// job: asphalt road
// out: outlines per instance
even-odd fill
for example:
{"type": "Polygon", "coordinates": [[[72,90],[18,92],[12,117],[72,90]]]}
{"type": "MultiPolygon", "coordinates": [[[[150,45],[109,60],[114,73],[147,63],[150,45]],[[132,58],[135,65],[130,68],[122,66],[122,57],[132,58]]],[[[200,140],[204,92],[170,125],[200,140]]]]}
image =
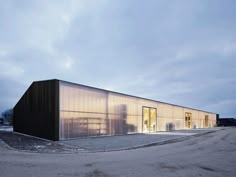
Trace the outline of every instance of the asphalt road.
{"type": "Polygon", "coordinates": [[[46,176],[53,177],[123,177],[179,177],[196,177],[200,176],[215,177],[236,177],[236,128],[230,128],[205,135],[174,143],[138,149],[121,151],[98,153],[57,154],[48,154],[30,153],[8,150],[0,146],[0,177],[42,177],[46,176]]]}

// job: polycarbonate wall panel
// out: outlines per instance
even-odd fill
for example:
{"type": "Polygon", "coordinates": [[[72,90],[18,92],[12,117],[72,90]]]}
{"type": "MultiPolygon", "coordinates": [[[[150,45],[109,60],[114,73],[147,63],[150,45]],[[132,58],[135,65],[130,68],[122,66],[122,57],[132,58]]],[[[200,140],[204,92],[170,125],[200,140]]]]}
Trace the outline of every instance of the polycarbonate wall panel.
{"type": "Polygon", "coordinates": [[[175,106],[163,103],[159,103],[157,107],[158,108],[157,110],[158,114],[157,119],[157,123],[158,131],[171,131],[177,129],[182,129],[180,128],[183,123],[183,109],[180,107],[175,106]]]}
{"type": "Polygon", "coordinates": [[[132,133],[143,133],[145,125],[143,119],[143,109],[146,108],[150,110],[155,110],[157,116],[149,120],[155,125],[147,131],[169,131],[181,129],[187,129],[185,119],[185,112],[191,113],[191,123],[189,128],[205,128],[205,116],[207,115],[209,119],[208,122],[208,126],[211,127],[215,126],[216,122],[216,115],[204,112],[178,106],[168,104],[125,95],[107,91],[84,86],[60,81],[60,123],[60,139],[66,139],[87,136],[114,135],[132,133]]]}
{"type": "Polygon", "coordinates": [[[216,114],[209,114],[209,119],[210,127],[215,127],[216,125],[216,114]]]}
{"type": "Polygon", "coordinates": [[[175,123],[175,130],[180,130],[185,128],[185,123],[183,118],[175,118],[174,125],[175,123]]]}
{"type": "Polygon", "coordinates": [[[77,85],[63,82],[60,82],[60,139],[64,139],[73,138],[84,136],[94,136],[105,135],[109,134],[109,126],[108,128],[109,121],[107,115],[107,96],[106,92],[98,90],[85,87],[81,87],[77,85]]]}
{"type": "Polygon", "coordinates": [[[106,92],[104,92],[97,90],[84,87],[80,87],[76,85],[72,84],[64,83],[60,83],[60,110],[71,111],[93,112],[104,113],[106,113],[106,105],[107,97],[106,92]]]}
{"type": "Polygon", "coordinates": [[[124,134],[131,133],[141,132],[142,122],[142,106],[139,105],[139,99],[137,99],[127,96],[120,95],[83,86],[62,82],[60,82],[60,139],[66,139],[87,136],[112,135],[124,134]]]}
{"type": "Polygon", "coordinates": [[[131,133],[142,132],[142,102],[140,99],[128,96],[113,93],[109,93],[108,102],[108,114],[111,121],[111,126],[110,124],[111,129],[111,133],[112,135],[116,134],[131,133]]]}
{"type": "Polygon", "coordinates": [[[173,111],[172,107],[174,106],[170,105],[161,103],[158,105],[158,111],[159,109],[158,113],[158,117],[163,118],[172,118],[173,116],[173,111]]]}
{"type": "Polygon", "coordinates": [[[61,111],[60,114],[61,118],[60,123],[61,124],[60,129],[60,135],[61,139],[66,139],[79,137],[84,136],[94,136],[105,135],[108,133],[107,130],[107,120],[104,114],[83,113],[79,112],[69,112],[61,111]]]}
{"type": "Polygon", "coordinates": [[[173,116],[174,118],[183,119],[184,111],[185,110],[181,107],[173,106],[172,110],[173,108],[173,116]]]}
{"type": "Polygon", "coordinates": [[[198,126],[195,128],[204,128],[205,126],[205,116],[209,114],[205,112],[200,112],[199,110],[198,115],[198,119],[197,117],[198,121],[198,126]]]}

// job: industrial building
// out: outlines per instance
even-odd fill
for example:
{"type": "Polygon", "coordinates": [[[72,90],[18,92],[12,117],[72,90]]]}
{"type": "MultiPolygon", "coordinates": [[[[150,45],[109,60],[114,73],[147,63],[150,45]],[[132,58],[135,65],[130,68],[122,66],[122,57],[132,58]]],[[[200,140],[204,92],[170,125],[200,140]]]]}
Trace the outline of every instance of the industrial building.
{"type": "Polygon", "coordinates": [[[81,137],[95,136],[128,134],[135,133],[145,133],[161,131],[167,131],[185,129],[216,127],[216,114],[209,112],[191,108],[176,105],[148,99],[96,88],[64,81],[54,79],[54,80],[39,81],[33,82],[25,93],[14,107],[14,118],[13,123],[14,127],[14,131],[55,141],[81,137]]]}

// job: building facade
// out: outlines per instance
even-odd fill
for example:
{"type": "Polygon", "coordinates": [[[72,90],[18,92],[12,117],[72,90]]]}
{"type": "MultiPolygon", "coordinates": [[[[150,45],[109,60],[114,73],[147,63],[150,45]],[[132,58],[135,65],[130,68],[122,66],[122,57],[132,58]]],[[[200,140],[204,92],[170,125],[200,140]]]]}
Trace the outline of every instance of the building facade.
{"type": "Polygon", "coordinates": [[[171,104],[129,95],[119,93],[78,84],[57,80],[42,81],[34,82],[33,83],[19,101],[14,108],[14,131],[44,138],[54,140],[62,140],[80,137],[110,135],[117,135],[135,133],[146,133],[160,131],[166,131],[197,128],[206,128],[216,126],[216,114],[191,108],[171,104]]]}

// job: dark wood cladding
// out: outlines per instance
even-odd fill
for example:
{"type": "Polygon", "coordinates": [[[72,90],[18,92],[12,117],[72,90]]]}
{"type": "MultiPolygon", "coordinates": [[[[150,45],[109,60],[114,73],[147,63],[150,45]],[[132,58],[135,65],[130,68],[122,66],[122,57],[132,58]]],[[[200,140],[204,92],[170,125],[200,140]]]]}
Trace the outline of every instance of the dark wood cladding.
{"type": "Polygon", "coordinates": [[[49,80],[47,81],[43,81],[33,82],[31,85],[19,101],[14,108],[14,120],[13,118],[14,131],[17,132],[39,137],[56,141],[59,140],[59,80],[49,80]]]}

